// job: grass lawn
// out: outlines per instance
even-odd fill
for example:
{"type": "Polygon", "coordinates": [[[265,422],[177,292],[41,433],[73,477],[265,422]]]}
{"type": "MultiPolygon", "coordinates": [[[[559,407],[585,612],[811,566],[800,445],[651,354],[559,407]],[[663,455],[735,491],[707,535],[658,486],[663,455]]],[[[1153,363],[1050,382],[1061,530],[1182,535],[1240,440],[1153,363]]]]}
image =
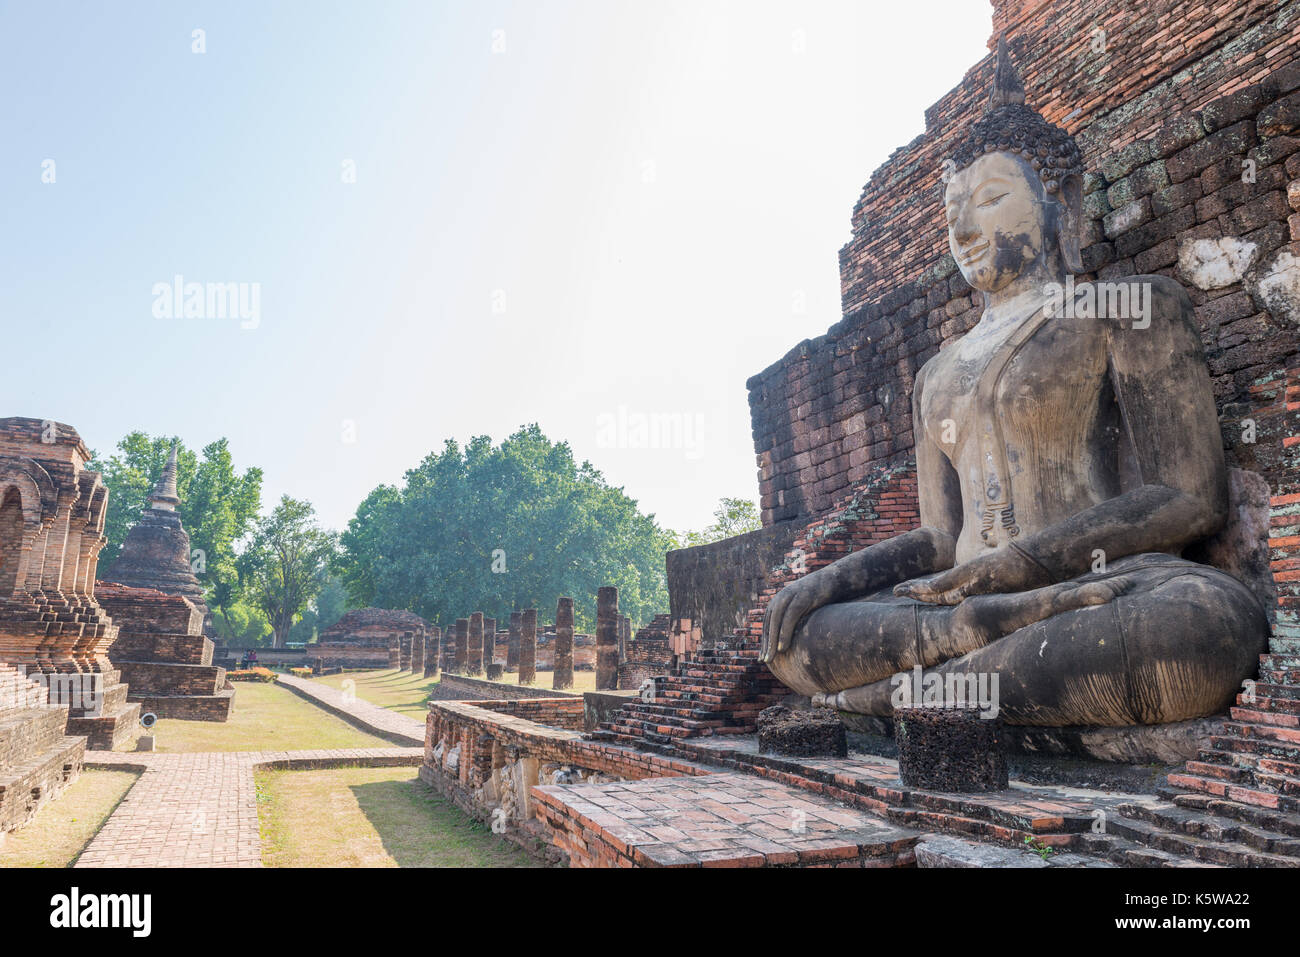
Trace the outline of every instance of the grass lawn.
{"type": "Polygon", "coordinates": [[[537,866],[520,848],[493,834],[487,825],[473,821],[420,782],[415,768],[346,768],[316,771],[256,771],[263,864],[273,867],[528,867],[537,866]]]}
{"type": "Polygon", "coordinates": [[[236,681],[234,707],[227,723],[162,719],[153,727],[159,752],[214,752],[392,747],[393,743],[362,731],[287,690],[268,683],[236,681]]]}
{"type": "Polygon", "coordinates": [[[57,799],[41,808],[33,820],[0,842],[0,867],[68,867],[74,862],[138,778],[138,772],[111,770],[85,770],[57,799]]]}
{"type": "Polygon", "coordinates": [[[387,708],[423,722],[427,710],[426,701],[429,692],[438,682],[433,679],[427,679],[408,671],[385,669],[372,671],[360,671],[311,679],[338,689],[342,688],[345,681],[351,681],[357,698],[372,704],[387,708]]]}
{"type": "MultiPolygon", "coordinates": [[[[422,721],[427,713],[426,700],[429,692],[438,682],[418,676],[410,672],[386,669],[370,671],[357,671],[311,679],[341,690],[345,681],[351,681],[357,698],[422,721]]],[[[576,693],[595,690],[595,672],[578,671],[574,673],[574,686],[571,690],[576,693]]],[[[533,686],[541,690],[551,690],[551,672],[540,672],[533,686]]],[[[518,686],[517,674],[506,674],[501,683],[518,686]]]]}

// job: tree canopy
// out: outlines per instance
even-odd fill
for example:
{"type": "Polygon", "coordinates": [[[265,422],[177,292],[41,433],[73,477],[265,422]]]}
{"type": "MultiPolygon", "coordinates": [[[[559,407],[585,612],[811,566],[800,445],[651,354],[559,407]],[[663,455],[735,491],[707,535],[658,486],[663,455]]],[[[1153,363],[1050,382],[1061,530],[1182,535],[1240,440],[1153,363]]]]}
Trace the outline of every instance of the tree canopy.
{"type": "Polygon", "coordinates": [[[685,532],[679,539],[679,546],[684,548],[707,544],[756,530],[762,527],[761,517],[757,504],[748,499],[723,497],[714,513],[714,523],[700,531],[685,532]]]}
{"type": "Polygon", "coordinates": [[[240,558],[242,577],[248,589],[250,601],[263,613],[273,630],[276,648],[282,646],[299,617],[326,584],[329,567],[335,553],[335,535],[318,527],[312,504],[284,495],[270,515],[260,520],[254,538],[240,558]]]}
{"type": "Polygon", "coordinates": [[[341,536],[342,552],[336,567],[353,604],[410,610],[444,626],[477,610],[503,621],[513,611],[535,606],[547,621],[559,596],[572,596],[579,628],[592,628],[597,588],[605,584],[619,587],[621,612],[640,624],[668,608],[663,555],[675,545],[675,538],[588,462],[577,464],[567,443],[552,443],[535,424],[522,428],[495,447],[488,436],[475,437],[463,448],[451,439],[407,473],[402,486],[379,486],[367,496],[341,536]]]}

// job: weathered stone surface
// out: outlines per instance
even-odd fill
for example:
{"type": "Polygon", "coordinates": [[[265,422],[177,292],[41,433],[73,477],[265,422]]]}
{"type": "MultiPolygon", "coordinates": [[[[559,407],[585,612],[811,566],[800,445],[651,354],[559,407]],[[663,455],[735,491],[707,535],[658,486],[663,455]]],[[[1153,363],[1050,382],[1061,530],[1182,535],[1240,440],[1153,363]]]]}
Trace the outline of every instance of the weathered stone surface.
{"type": "MultiPolygon", "coordinates": [[[[378,669],[401,666],[401,645],[404,635],[427,634],[430,626],[419,616],[411,612],[367,607],[347,612],[335,624],[321,632],[315,645],[310,647],[311,661],[320,668],[378,669]]],[[[410,656],[408,639],[407,661],[410,656]]]]}
{"type": "MultiPolygon", "coordinates": [[[[139,731],[139,705],[127,702],[128,689],[106,654],[119,630],[95,599],[93,591],[99,554],[105,543],[103,531],[108,492],[98,474],[85,469],[91,455],[74,428],[54,421],[16,417],[0,419],[0,661],[43,684],[49,704],[68,708],[59,712],[66,735],[86,735],[92,748],[110,749],[127,745],[139,731]]],[[[45,739],[28,757],[49,756],[45,749],[63,745],[45,739]]],[[[12,733],[21,736],[26,722],[19,714],[12,733]]]]}
{"type": "Polygon", "coordinates": [[[835,712],[827,710],[793,710],[781,705],[776,705],[761,711],[756,720],[760,753],[802,757],[848,757],[846,726],[835,712]]]}
{"type": "MultiPolygon", "coordinates": [[[[957,146],[944,186],[949,241],[962,279],[983,297],[973,329],[923,364],[911,395],[922,525],[798,576],[774,594],[767,606],[760,657],[781,681],[819,706],[887,717],[896,706],[892,677],[915,669],[929,683],[995,685],[989,703],[1007,724],[1041,726],[1150,726],[1212,715],[1227,708],[1267,644],[1268,620],[1254,595],[1235,577],[1179,556],[1225,527],[1228,477],[1213,390],[1190,295],[1165,275],[1115,275],[1103,283],[1075,282],[1082,268],[1081,155],[1071,136],[1029,109],[1002,39],[988,108],[957,146]]],[[[1181,181],[1253,142],[1252,124],[1240,121],[1198,141],[1161,167],[1147,140],[1127,148],[1102,168],[1109,182],[1131,174],[1135,193],[1181,181]]],[[[1190,205],[1152,222],[1147,195],[1108,215],[1104,228],[1120,257],[1145,252],[1196,222],[1190,205]]],[[[1234,281],[1235,275],[1207,277],[1204,285],[1234,281]]],[[[1242,343],[1264,358],[1263,345],[1242,343]]]]}
{"type": "Polygon", "coordinates": [[[897,710],[894,717],[901,779],[908,786],[937,791],[974,792],[1004,790],[1008,785],[1008,772],[1000,737],[1000,725],[996,719],[984,719],[977,711],[934,708],[907,708],[897,710]]]}
{"type": "MultiPolygon", "coordinates": [[[[618,639],[620,628],[620,617],[618,609],[618,588],[608,586],[598,589],[596,619],[596,690],[615,690],[617,686],[617,677],[619,661],[618,639]]],[[[557,615],[557,627],[559,622],[557,615]]]]}
{"type": "Polygon", "coordinates": [[[468,620],[467,643],[467,668],[466,673],[471,676],[478,676],[484,674],[484,616],[482,612],[474,612],[468,620]]]}
{"type": "Polygon", "coordinates": [[[1021,752],[1061,755],[1082,755],[1103,761],[1132,764],[1174,764],[1196,759],[1200,751],[1210,747],[1212,737],[1223,733],[1224,722],[1223,718],[1203,718],[1160,725],[1141,725],[1119,728],[1035,728],[1004,726],[1003,731],[1004,741],[1008,747],[1021,752]]]}
{"type": "Polygon", "coordinates": [[[1179,273],[1190,283],[1200,289],[1206,290],[1224,288],[1240,282],[1252,265],[1257,252],[1256,244],[1233,237],[1223,237],[1216,239],[1201,239],[1185,240],[1179,247],[1179,273]]]}
{"type": "Polygon", "coordinates": [[[536,679],[536,656],[537,614],[536,609],[525,609],[520,615],[519,685],[531,685],[536,679]]]}
{"type": "Polygon", "coordinates": [[[234,702],[235,690],[225,690],[225,669],[213,665],[213,642],[203,634],[204,613],[182,595],[168,595],[154,589],[134,588],[113,583],[96,582],[96,598],[109,613],[120,631],[109,651],[110,658],[129,685],[128,701],[138,702],[143,710],[161,718],[178,718],[186,720],[227,721],[234,702]]]}
{"type": "Polygon", "coordinates": [[[573,686],[573,599],[568,597],[558,598],[555,622],[555,635],[553,662],[552,687],[556,690],[569,690],[573,686]]]}

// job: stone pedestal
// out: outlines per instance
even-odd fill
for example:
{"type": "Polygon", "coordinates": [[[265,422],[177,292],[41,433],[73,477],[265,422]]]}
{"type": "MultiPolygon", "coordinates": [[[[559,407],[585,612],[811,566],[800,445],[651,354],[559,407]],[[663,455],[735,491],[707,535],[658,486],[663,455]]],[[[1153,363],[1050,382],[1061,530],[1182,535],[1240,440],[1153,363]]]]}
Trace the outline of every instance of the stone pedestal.
{"type": "Polygon", "coordinates": [[[152,589],[131,588],[114,583],[97,582],[96,597],[119,627],[119,636],[109,651],[110,658],[129,686],[128,701],[139,703],[143,712],[154,713],[157,717],[226,722],[232,709],[235,691],[225,689],[225,669],[213,665],[213,642],[203,635],[204,613],[183,596],[167,595],[152,589]]]}
{"type": "Polygon", "coordinates": [[[573,598],[561,597],[557,603],[555,627],[556,631],[554,646],[552,684],[553,690],[570,690],[573,685],[573,598]]]}
{"type": "Polygon", "coordinates": [[[983,719],[978,711],[969,709],[907,708],[896,710],[894,716],[895,732],[899,755],[900,777],[905,785],[928,790],[952,792],[977,792],[1002,790],[1008,787],[1008,772],[1000,738],[1000,726],[997,719],[983,719]]]}
{"type": "Polygon", "coordinates": [[[829,710],[793,710],[778,704],[762,711],[757,718],[759,753],[798,757],[823,757],[846,758],[848,753],[846,727],[837,714],[829,710]]]}

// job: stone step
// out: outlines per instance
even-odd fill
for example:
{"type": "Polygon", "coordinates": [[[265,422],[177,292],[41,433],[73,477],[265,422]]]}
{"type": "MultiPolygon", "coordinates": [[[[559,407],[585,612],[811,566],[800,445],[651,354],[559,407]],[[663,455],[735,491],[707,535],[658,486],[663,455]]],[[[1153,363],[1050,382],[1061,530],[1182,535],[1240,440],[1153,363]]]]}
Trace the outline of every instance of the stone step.
{"type": "Polygon", "coordinates": [[[1289,728],[1300,728],[1300,714],[1259,710],[1247,707],[1234,707],[1229,709],[1232,720],[1246,724],[1261,724],[1289,728]]]}
{"type": "Polygon", "coordinates": [[[1201,811],[1165,805],[1122,804],[1116,808],[1121,817],[1138,820],[1190,836],[1223,844],[1241,844],[1258,851],[1285,857],[1300,859],[1300,838],[1233,819],[1222,817],[1201,811]]]}
{"type": "Polygon", "coordinates": [[[1168,779],[1169,785],[1174,788],[1180,788],[1230,801],[1258,806],[1266,809],[1290,812],[1300,812],[1300,798],[1279,794],[1257,786],[1253,787],[1187,774],[1169,774],[1168,779]]]}
{"type": "Polygon", "coordinates": [[[1288,686],[1300,686],[1300,670],[1265,669],[1261,668],[1259,672],[1259,680],[1264,683],[1288,686]]]}
{"type": "Polygon", "coordinates": [[[1300,746],[1272,740],[1261,736],[1254,737],[1221,736],[1213,735],[1210,740],[1213,749],[1241,755],[1251,755],[1275,758],[1290,761],[1300,760],[1300,746]]]}
{"type": "Polygon", "coordinates": [[[1079,837],[1081,851],[1103,858],[1123,867],[1143,868],[1216,868],[1218,865],[1155,849],[1112,834],[1086,834],[1079,837]]]}
{"type": "Polygon", "coordinates": [[[1264,697],[1257,694],[1252,702],[1244,700],[1244,695],[1238,695],[1237,702],[1238,706],[1249,709],[1269,713],[1283,713],[1300,715],[1300,698],[1282,698],[1264,697]]]}
{"type": "Polygon", "coordinates": [[[1300,859],[1265,853],[1240,843],[1208,840],[1183,833],[1168,830],[1158,825],[1142,820],[1120,816],[1107,819],[1107,833],[1111,833],[1165,853],[1226,867],[1300,867],[1300,859]]]}
{"type": "Polygon", "coordinates": [[[1203,794],[1176,793],[1171,795],[1172,802],[1179,807],[1199,811],[1216,816],[1243,822],[1270,831],[1291,837],[1300,837],[1300,817],[1276,812],[1253,805],[1242,804],[1203,794]]]}
{"type": "Polygon", "coordinates": [[[1223,728],[1224,735],[1237,738],[1251,738],[1275,741],[1300,747],[1300,727],[1234,722],[1226,722],[1223,728]]]}
{"type": "Polygon", "coordinates": [[[1270,772],[1261,768],[1257,768],[1252,773],[1253,784],[1259,788],[1269,790],[1281,795],[1300,796],[1300,779],[1290,775],[1270,772]]]}
{"type": "Polygon", "coordinates": [[[1260,656],[1260,668],[1279,671],[1296,670],[1300,671],[1300,654],[1291,654],[1271,653],[1260,656]]]}
{"type": "Polygon", "coordinates": [[[1252,773],[1251,769],[1216,763],[1209,763],[1201,761],[1188,761],[1185,768],[1188,773],[1210,778],[1237,783],[1250,783],[1252,773]]]}
{"type": "Polygon", "coordinates": [[[68,715],[67,709],[45,706],[9,710],[0,720],[0,755],[4,756],[0,766],[21,765],[43,754],[64,736],[68,715]]]}
{"type": "Polygon", "coordinates": [[[1260,681],[1255,684],[1254,692],[1257,697],[1264,697],[1295,700],[1300,698],[1300,686],[1292,684],[1282,684],[1260,681]]]}

